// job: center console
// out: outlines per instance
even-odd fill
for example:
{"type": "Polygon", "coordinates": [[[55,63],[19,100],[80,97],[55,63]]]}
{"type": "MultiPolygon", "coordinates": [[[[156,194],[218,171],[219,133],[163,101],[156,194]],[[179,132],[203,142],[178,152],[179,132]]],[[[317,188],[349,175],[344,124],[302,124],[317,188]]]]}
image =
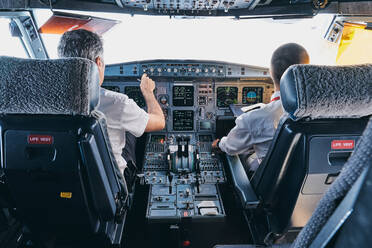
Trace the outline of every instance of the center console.
{"type": "Polygon", "coordinates": [[[220,158],[212,152],[211,145],[214,138],[213,132],[215,128],[215,115],[213,114],[214,102],[212,98],[212,85],[207,83],[195,84],[185,82],[170,84],[167,90],[158,87],[158,91],[172,93],[159,95],[159,101],[167,118],[167,128],[161,132],[150,134],[147,141],[144,166],[143,165],[144,182],[150,186],[147,210],[146,216],[150,222],[176,222],[188,217],[194,221],[213,220],[223,220],[225,213],[218,185],[225,182],[225,175],[220,158]]]}
{"type": "MultiPolygon", "coordinates": [[[[182,218],[189,217],[195,220],[212,219],[219,219],[224,218],[225,214],[219,190],[218,185],[225,182],[225,174],[220,160],[217,155],[211,151],[211,144],[213,137],[211,134],[195,135],[195,133],[169,133],[165,134],[151,134],[148,140],[146,151],[146,161],[144,165],[144,179],[145,183],[150,185],[149,197],[146,215],[150,222],[178,221],[182,218]]],[[[187,127],[187,123],[183,126],[187,127]]]]}

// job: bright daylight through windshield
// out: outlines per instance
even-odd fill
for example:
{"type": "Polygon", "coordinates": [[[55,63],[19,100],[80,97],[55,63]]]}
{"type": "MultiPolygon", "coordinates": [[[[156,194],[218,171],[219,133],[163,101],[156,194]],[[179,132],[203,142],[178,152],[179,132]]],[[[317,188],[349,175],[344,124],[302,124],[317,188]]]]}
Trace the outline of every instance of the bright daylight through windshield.
{"type": "MultiPolygon", "coordinates": [[[[276,21],[267,19],[249,20],[235,20],[231,18],[215,17],[200,19],[177,19],[160,16],[142,16],[138,15],[132,16],[125,14],[78,12],[80,13],[118,20],[122,22],[104,35],[105,60],[106,64],[149,59],[197,59],[214,60],[268,67],[272,52],[283,43],[294,42],[301,44],[309,51],[313,64],[334,64],[337,49],[336,45],[330,43],[324,40],[323,37],[332,18],[330,15],[317,15],[313,19],[276,21]]],[[[57,58],[57,46],[60,36],[56,35],[44,34],[42,36],[50,58],[57,58]]],[[[35,14],[40,27],[51,15],[49,10],[37,10],[35,14]]]]}

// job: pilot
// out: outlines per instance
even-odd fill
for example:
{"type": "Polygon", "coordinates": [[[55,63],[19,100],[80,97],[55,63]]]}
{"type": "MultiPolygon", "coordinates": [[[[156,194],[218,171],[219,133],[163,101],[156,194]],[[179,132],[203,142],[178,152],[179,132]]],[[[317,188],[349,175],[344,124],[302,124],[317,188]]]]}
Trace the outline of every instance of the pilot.
{"type": "Polygon", "coordinates": [[[255,171],[265,156],[268,150],[279,122],[279,120],[283,113],[282,103],[280,97],[280,78],[287,68],[295,64],[309,64],[309,56],[304,47],[294,43],[289,43],[281,46],[275,50],[271,58],[270,71],[271,76],[274,83],[274,92],[271,97],[271,101],[262,108],[245,113],[239,116],[235,121],[236,125],[233,129],[231,129],[227,136],[215,140],[212,144],[212,148],[222,151],[230,155],[241,155],[245,168],[248,173],[255,171]]]}
{"type": "MultiPolygon", "coordinates": [[[[124,176],[129,187],[133,183],[135,172],[135,165],[131,168],[127,166],[127,161],[135,159],[135,137],[139,137],[145,132],[149,132],[161,130],[165,127],[165,122],[163,112],[154,95],[155,82],[149,78],[146,74],[143,74],[141,79],[140,88],[147,105],[147,113],[142,109],[131,99],[127,95],[107,90],[101,87],[100,90],[100,103],[97,109],[104,114],[106,118],[108,133],[114,156],[121,172],[124,176]]],[[[80,57],[88,59],[96,63],[98,67],[100,81],[100,85],[103,84],[105,67],[103,56],[103,42],[98,34],[82,29],[65,32],[59,41],[58,52],[59,57],[80,57]]]]}

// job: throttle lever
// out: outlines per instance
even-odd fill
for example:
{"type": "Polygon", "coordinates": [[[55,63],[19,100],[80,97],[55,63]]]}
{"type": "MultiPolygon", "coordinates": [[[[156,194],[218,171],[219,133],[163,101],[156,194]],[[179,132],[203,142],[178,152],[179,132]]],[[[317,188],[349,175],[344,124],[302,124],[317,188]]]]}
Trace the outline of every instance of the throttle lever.
{"type": "Polygon", "coordinates": [[[169,187],[169,194],[172,194],[172,184],[173,176],[170,172],[168,175],[169,187]]]}

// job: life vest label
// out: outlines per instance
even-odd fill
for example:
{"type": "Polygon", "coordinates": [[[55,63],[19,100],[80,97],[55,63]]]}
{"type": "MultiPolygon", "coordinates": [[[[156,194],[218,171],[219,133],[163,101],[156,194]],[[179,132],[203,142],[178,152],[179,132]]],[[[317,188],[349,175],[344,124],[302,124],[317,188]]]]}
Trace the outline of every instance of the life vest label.
{"type": "Polygon", "coordinates": [[[335,150],[336,149],[354,149],[355,143],[355,141],[353,140],[333,140],[331,144],[331,149],[335,150]]]}
{"type": "Polygon", "coordinates": [[[28,143],[31,144],[42,144],[49,145],[53,144],[53,136],[49,135],[29,135],[28,138],[28,143]]]}

